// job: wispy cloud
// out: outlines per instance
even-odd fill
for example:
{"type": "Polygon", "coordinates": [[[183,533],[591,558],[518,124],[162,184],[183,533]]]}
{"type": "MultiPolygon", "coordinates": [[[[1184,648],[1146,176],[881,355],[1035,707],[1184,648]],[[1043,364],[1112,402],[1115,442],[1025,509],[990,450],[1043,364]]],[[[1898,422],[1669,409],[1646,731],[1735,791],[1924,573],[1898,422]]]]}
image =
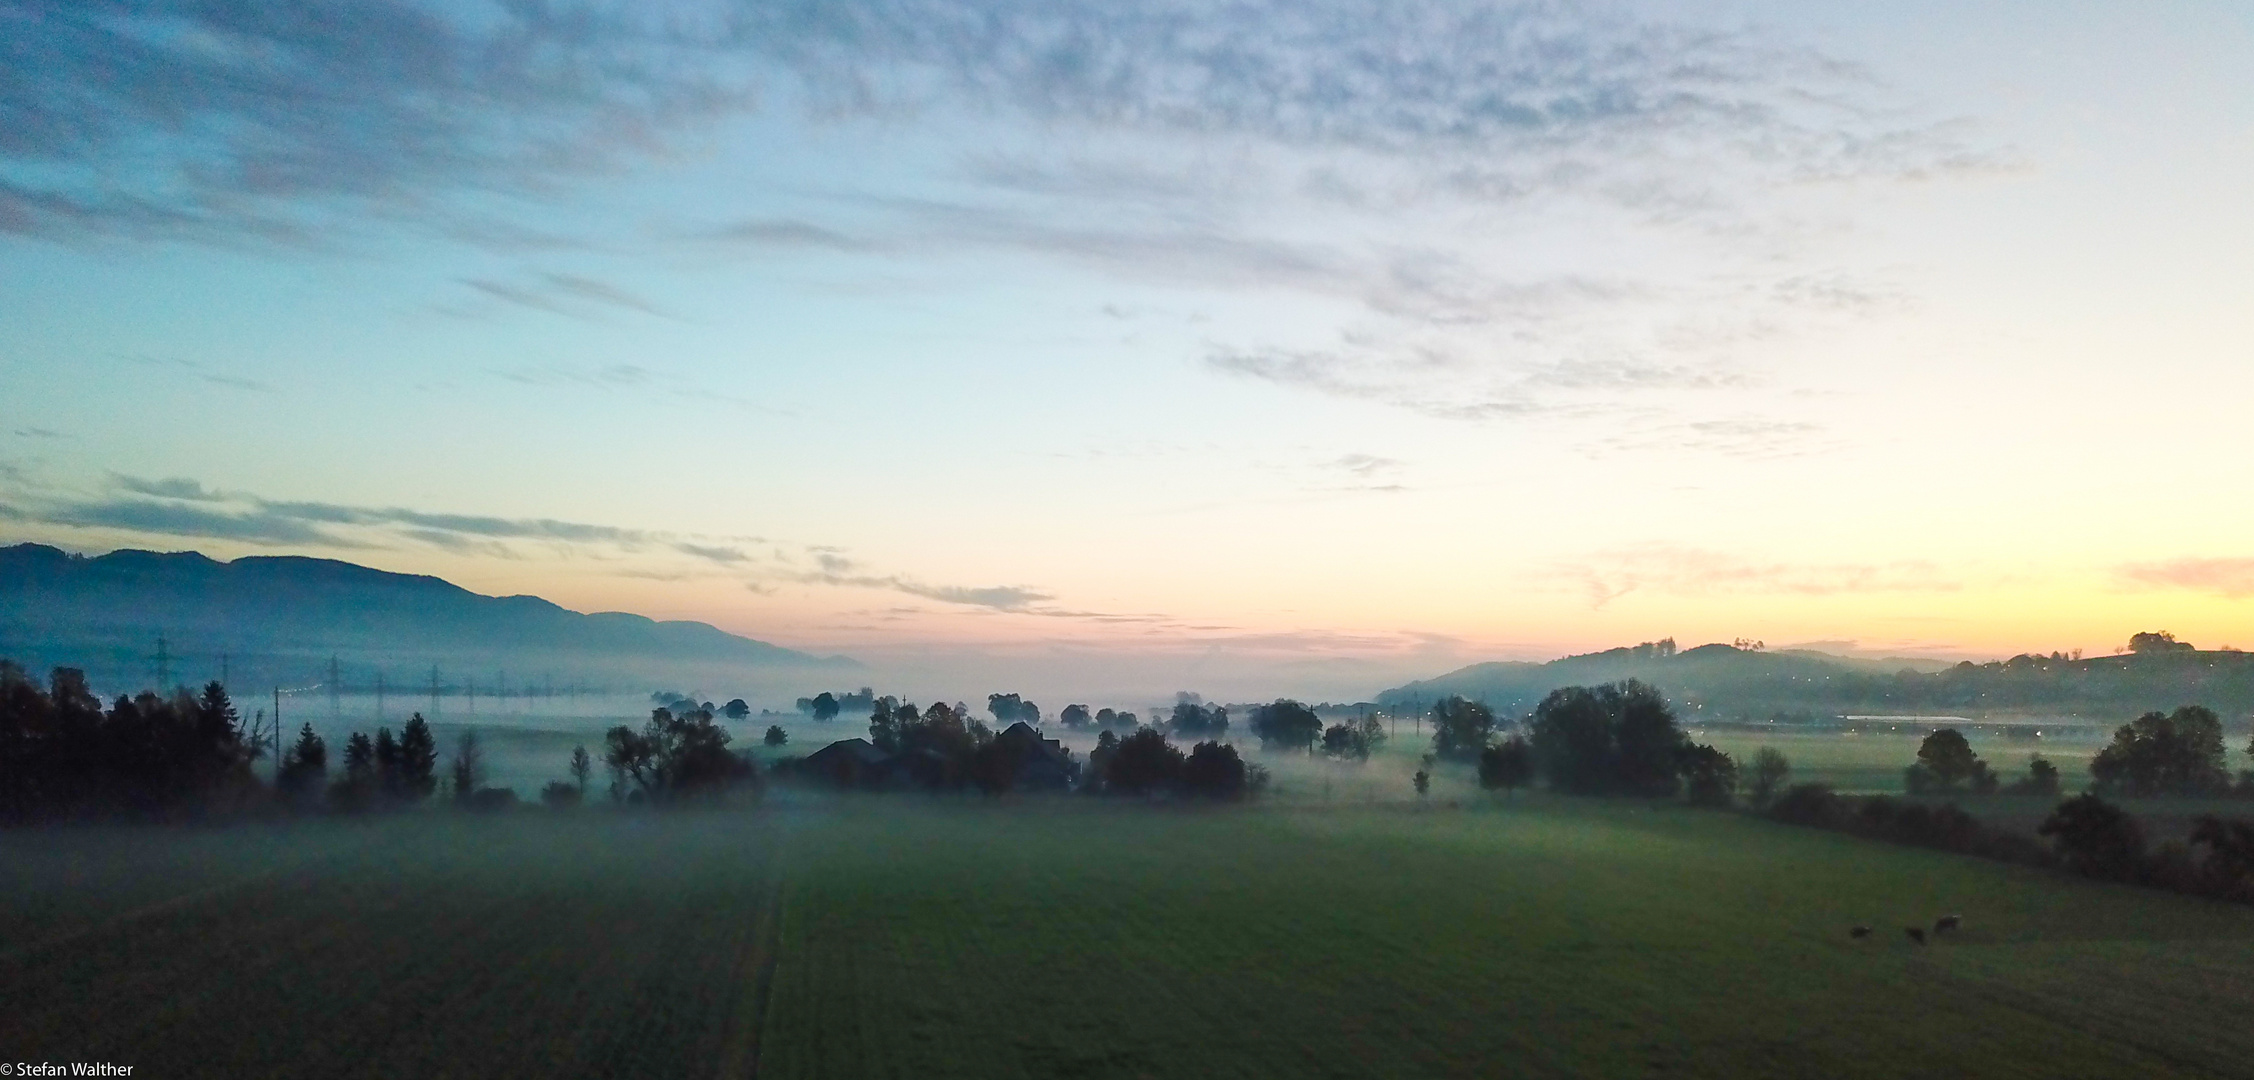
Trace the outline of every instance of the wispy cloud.
{"type": "Polygon", "coordinates": [[[2241,600],[2254,596],[2254,557],[2186,557],[2163,561],[2129,564],[2119,568],[2118,573],[2126,581],[2142,587],[2154,587],[2201,592],[2231,600],[2241,600]]]}
{"type": "Polygon", "coordinates": [[[1729,594],[1776,594],[1809,596],[1893,592],[1955,592],[1965,587],[1962,580],[1932,563],[1913,559],[1880,563],[1819,563],[1755,559],[1707,549],[1654,544],[1606,552],[1554,567],[1553,576],[1578,583],[1594,608],[1601,608],[1622,597],[1639,591],[1682,596],[1729,594]]]}

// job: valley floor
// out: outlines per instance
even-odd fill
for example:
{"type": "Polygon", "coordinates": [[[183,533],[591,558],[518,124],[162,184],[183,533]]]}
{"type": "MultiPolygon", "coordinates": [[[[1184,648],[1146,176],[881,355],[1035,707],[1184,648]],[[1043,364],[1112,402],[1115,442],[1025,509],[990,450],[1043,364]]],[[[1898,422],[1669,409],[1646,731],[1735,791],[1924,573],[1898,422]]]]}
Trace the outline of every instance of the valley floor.
{"type": "Polygon", "coordinates": [[[2254,910],[1688,809],[1522,797],[1505,803],[1201,809],[901,798],[787,802],[755,813],[442,816],[206,830],[84,829],[0,834],[0,1060],[133,1064],[133,1076],[1230,1076],[2254,1076],[2254,910]],[[1920,949],[1901,932],[1950,911],[1965,916],[1962,933],[1920,949]]]}

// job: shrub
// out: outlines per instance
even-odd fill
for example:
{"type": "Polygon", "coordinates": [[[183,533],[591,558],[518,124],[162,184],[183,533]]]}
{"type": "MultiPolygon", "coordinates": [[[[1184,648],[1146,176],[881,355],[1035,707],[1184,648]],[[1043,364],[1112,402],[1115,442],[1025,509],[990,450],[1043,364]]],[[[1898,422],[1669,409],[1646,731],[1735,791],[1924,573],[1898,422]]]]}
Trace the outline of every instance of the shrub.
{"type": "Polygon", "coordinates": [[[2062,802],[2038,829],[2039,835],[2053,838],[2056,850],[2069,867],[2087,876],[2126,881],[2138,879],[2146,843],[2142,830],[2125,811],[2094,794],[2085,794],[2062,802]]]}
{"type": "Polygon", "coordinates": [[[1805,783],[1788,788],[1768,809],[1768,816],[1777,821],[1796,825],[1825,828],[1835,828],[1845,817],[1845,803],[1827,784],[1805,783]]]}

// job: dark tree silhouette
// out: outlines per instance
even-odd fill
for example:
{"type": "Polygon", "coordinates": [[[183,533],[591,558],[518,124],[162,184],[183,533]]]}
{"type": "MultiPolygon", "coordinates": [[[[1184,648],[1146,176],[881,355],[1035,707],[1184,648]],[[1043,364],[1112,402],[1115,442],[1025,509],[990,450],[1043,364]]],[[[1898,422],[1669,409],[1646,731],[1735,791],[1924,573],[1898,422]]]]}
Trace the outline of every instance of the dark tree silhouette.
{"type": "Polygon", "coordinates": [[[1322,744],[1325,755],[1337,760],[1365,762],[1386,739],[1384,728],[1374,715],[1366,714],[1331,726],[1323,731],[1322,744]]]}
{"type": "Polygon", "coordinates": [[[467,804],[474,799],[485,777],[484,757],[475,728],[465,730],[460,734],[451,768],[452,780],[452,796],[457,803],[467,804]]]}
{"type": "Polygon", "coordinates": [[[2060,794],[2062,786],[2058,768],[2045,758],[2038,755],[2030,758],[2028,776],[2010,785],[2007,790],[2010,794],[2039,796],[2055,798],[2060,794]]]}
{"type": "Polygon", "coordinates": [[[1789,761],[1783,753],[1771,747],[1761,747],[1755,752],[1745,778],[1749,802],[1756,808],[1766,808],[1787,783],[1791,770],[1789,761]]]}
{"type": "Polygon", "coordinates": [[[747,702],[741,698],[734,698],[727,702],[721,712],[727,719],[740,721],[748,717],[751,710],[747,702]]]}
{"type": "Polygon", "coordinates": [[[2086,794],[2063,801],[2039,827],[2039,835],[2052,837],[2060,855],[2072,869],[2089,876],[2117,880],[2134,880],[2142,870],[2145,842],[2141,828],[2128,814],[2094,794],[2086,794]]]}
{"type": "Polygon", "coordinates": [[[833,693],[824,690],[812,700],[811,712],[814,719],[820,722],[827,722],[835,718],[841,711],[840,702],[833,693]]]}
{"type": "Polygon", "coordinates": [[[1428,796],[1430,781],[1430,774],[1428,770],[1420,768],[1413,775],[1412,780],[1414,789],[1417,796],[1422,799],[1428,796]]]}
{"type": "Polygon", "coordinates": [[[590,780],[592,763],[584,745],[577,745],[574,749],[569,761],[568,769],[574,784],[583,798],[590,780]]]}
{"type": "Polygon", "coordinates": [[[1233,746],[1217,742],[1208,741],[1196,744],[1183,763],[1181,777],[1182,790],[1188,795],[1221,800],[1241,800],[1247,796],[1248,777],[1246,764],[1233,746]]]}
{"type": "Polygon", "coordinates": [[[1075,730],[1087,727],[1091,721],[1091,713],[1085,704],[1069,704],[1059,712],[1059,721],[1064,727],[1075,730]]]}
{"type": "Polygon", "coordinates": [[[1708,745],[1684,747],[1679,753],[1679,771],[1685,783],[1687,796],[1691,804],[1712,807],[1726,807],[1731,805],[1739,782],[1737,764],[1729,755],[1708,745]]]}
{"type": "Polygon", "coordinates": [[[411,803],[428,797],[437,789],[436,769],[439,755],[433,734],[420,713],[414,713],[403,728],[399,744],[399,780],[398,797],[411,803]]]}
{"type": "Polygon", "coordinates": [[[663,804],[715,797],[734,786],[757,787],[759,777],[750,762],[728,751],[729,734],[714,723],[710,713],[698,710],[679,716],[664,708],[655,709],[641,732],[621,724],[606,733],[606,763],[642,801],[663,804]]]}
{"type": "Polygon", "coordinates": [[[788,735],[786,731],[778,725],[770,725],[763,737],[763,744],[770,747],[782,746],[787,743],[788,735]]]}
{"type": "Polygon", "coordinates": [[[278,786],[286,799],[297,805],[308,805],[325,781],[327,769],[327,752],[325,743],[307,723],[302,725],[297,740],[285,754],[278,775],[278,786]]]}
{"type": "Polygon", "coordinates": [[[1450,696],[1434,704],[1431,714],[1433,725],[1432,751],[1443,760],[1474,760],[1486,747],[1495,725],[1495,719],[1491,710],[1483,704],[1457,696],[1450,696]]]}
{"type": "Polygon", "coordinates": [[[1321,720],[1314,711],[1296,700],[1279,699],[1269,704],[1256,706],[1252,711],[1249,723],[1253,732],[1259,738],[1262,751],[1283,750],[1311,752],[1315,741],[1324,732],[1321,720]]]}
{"type": "Polygon", "coordinates": [[[1666,702],[1656,689],[1635,680],[1594,687],[1567,687],[1551,692],[1538,706],[1533,717],[1531,742],[1538,765],[1554,789],[1575,794],[1615,794],[1654,797],[1673,795],[1679,787],[1680,751],[1688,744],[1666,702]]]}
{"type": "Polygon", "coordinates": [[[1171,744],[1164,733],[1155,728],[1139,728],[1121,740],[1106,763],[1104,782],[1105,790],[1126,795],[1144,795],[1178,786],[1186,758],[1183,752],[1171,744]]]}
{"type": "Polygon", "coordinates": [[[1166,726],[1173,734],[1191,736],[1218,736],[1226,733],[1229,721],[1226,707],[1218,704],[1206,705],[1198,694],[1180,691],[1166,726]]]}
{"type": "Polygon", "coordinates": [[[1005,727],[1013,723],[1020,722],[1036,725],[1040,723],[1041,715],[1038,706],[1029,701],[1025,701],[1016,693],[1005,694],[990,694],[988,701],[988,710],[999,725],[1005,727]]]}
{"type": "Polygon", "coordinates": [[[2129,650],[2136,654],[2160,654],[2197,651],[2192,644],[2178,641],[2171,632],[2159,631],[2157,632],[2141,632],[2133,634],[2129,642],[2129,650]]]}
{"type": "Polygon", "coordinates": [[[1489,790],[1502,789],[1509,795],[1518,787],[1527,785],[1533,778],[1535,761],[1531,746],[1523,736],[1515,736],[1502,743],[1488,747],[1480,755],[1478,769],[1479,780],[1483,788],[1489,790]]]}
{"type": "Polygon", "coordinates": [[[2228,786],[2221,721],[2215,712],[2200,705],[2186,705],[2169,714],[2151,711],[2117,730],[2111,743],[2092,760],[2090,768],[2095,790],[2103,794],[2132,797],[2212,794],[2228,786]]]}
{"type": "Polygon", "coordinates": [[[1998,782],[1990,767],[1976,755],[1963,735],[1954,729],[1939,729],[1924,738],[1917,755],[1918,760],[1905,771],[1905,788],[1912,794],[1969,792],[1987,795],[1996,789],[1998,782]]]}

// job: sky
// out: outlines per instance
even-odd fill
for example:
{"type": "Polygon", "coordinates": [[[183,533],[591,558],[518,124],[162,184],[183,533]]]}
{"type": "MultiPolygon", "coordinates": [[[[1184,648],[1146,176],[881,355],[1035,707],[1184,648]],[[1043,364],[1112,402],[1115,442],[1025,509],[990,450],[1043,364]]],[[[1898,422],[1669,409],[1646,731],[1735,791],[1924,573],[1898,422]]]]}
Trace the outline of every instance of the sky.
{"type": "Polygon", "coordinates": [[[341,558],[588,609],[696,619],[793,648],[851,655],[967,695],[990,684],[1349,697],[1481,659],[1535,659],[1664,637],[1950,658],[2118,648],[2139,629],[2254,648],[2254,423],[2254,8],[2232,3],[1544,4],[1351,0],[864,0],[248,4],[0,0],[0,541],[341,558]]]}

